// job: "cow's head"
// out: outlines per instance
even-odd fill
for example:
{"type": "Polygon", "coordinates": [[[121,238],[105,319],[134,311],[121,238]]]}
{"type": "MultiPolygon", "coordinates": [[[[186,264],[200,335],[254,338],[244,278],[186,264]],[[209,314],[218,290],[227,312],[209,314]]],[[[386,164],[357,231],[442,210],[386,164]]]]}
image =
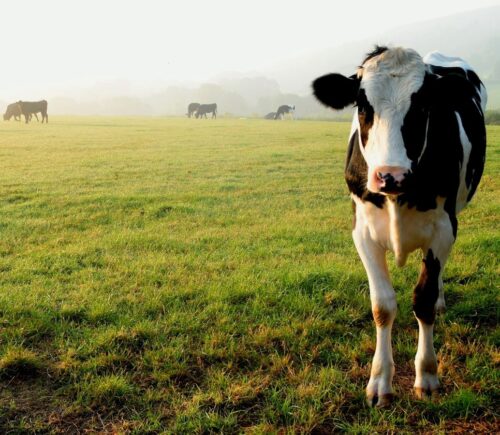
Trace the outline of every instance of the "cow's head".
{"type": "Polygon", "coordinates": [[[422,151],[428,115],[426,102],[422,94],[423,85],[426,78],[426,69],[422,59],[418,53],[411,49],[376,47],[375,51],[369,54],[353,76],[348,77],[338,74],[329,74],[314,80],[313,87],[315,96],[324,104],[338,110],[342,109],[350,105],[356,105],[353,126],[359,136],[360,149],[368,167],[367,180],[367,189],[374,193],[397,194],[402,193],[422,151]],[[418,140],[414,140],[410,131],[422,130],[418,140]]]}

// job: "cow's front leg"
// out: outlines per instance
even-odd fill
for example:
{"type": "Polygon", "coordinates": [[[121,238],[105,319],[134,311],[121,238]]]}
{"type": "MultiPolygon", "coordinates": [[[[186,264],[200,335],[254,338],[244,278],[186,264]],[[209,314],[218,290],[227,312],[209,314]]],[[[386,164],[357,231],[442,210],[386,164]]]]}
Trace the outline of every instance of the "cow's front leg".
{"type": "Polygon", "coordinates": [[[415,365],[416,375],[414,387],[416,396],[421,399],[429,397],[436,394],[439,387],[437,372],[438,365],[433,343],[433,330],[436,313],[444,308],[443,282],[442,277],[444,266],[454,242],[454,238],[451,227],[445,224],[440,226],[439,236],[427,251],[423,261],[419,279],[414,291],[413,309],[419,325],[419,333],[417,353],[415,359],[415,365]]]}
{"type": "Polygon", "coordinates": [[[391,402],[393,396],[392,381],[394,373],[394,365],[392,353],[391,336],[392,325],[395,318],[397,309],[395,293],[392,287],[385,257],[386,250],[373,240],[371,238],[367,227],[363,227],[359,221],[353,232],[353,239],[368,276],[372,311],[376,327],[376,348],[372,364],[370,379],[366,389],[367,401],[370,406],[384,407],[391,402]]]}

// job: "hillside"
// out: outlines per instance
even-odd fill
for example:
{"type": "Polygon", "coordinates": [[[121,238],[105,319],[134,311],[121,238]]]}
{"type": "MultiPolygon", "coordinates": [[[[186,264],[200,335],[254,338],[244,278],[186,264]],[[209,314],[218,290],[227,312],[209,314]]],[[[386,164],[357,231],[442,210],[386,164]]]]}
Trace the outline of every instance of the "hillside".
{"type": "Polygon", "coordinates": [[[351,73],[361,60],[364,54],[376,44],[383,45],[400,45],[414,48],[423,55],[427,52],[437,50],[450,55],[463,57],[472,65],[486,84],[490,95],[489,108],[500,108],[500,52],[497,48],[500,44],[500,34],[498,30],[498,22],[500,22],[500,5],[414,24],[385,31],[368,39],[354,40],[350,43],[337,46],[333,45],[330,49],[318,51],[306,56],[297,57],[277,64],[265,71],[266,75],[276,79],[284,91],[302,94],[310,92],[309,85],[312,79],[327,72],[334,71],[345,73],[351,73]]]}

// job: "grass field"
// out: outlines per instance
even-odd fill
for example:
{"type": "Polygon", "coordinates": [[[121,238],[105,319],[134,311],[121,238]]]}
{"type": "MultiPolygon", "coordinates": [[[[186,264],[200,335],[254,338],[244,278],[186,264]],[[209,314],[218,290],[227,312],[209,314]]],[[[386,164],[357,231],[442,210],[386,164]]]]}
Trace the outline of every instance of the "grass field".
{"type": "Polygon", "coordinates": [[[500,127],[489,127],[487,167],[476,198],[460,216],[458,239],[444,275],[448,312],[436,322],[436,342],[443,395],[433,402],[416,401],[412,395],[413,367],[418,328],[410,307],[421,256],[414,253],[405,269],[398,269],[391,263],[399,308],[394,330],[396,401],[391,409],[375,410],[366,407],[364,395],[375,341],[366,277],[351,240],[351,205],[342,176],[349,124],[299,121],[150,119],[142,118],[52,118],[49,125],[3,122],[0,128],[0,433],[269,433],[427,433],[494,432],[498,430],[499,381],[499,256],[500,127]]]}

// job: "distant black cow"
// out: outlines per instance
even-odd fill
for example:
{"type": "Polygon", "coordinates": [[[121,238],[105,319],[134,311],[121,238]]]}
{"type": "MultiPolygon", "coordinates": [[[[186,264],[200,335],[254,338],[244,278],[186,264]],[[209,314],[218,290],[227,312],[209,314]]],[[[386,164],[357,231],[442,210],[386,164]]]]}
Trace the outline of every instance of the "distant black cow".
{"type": "Polygon", "coordinates": [[[278,109],[276,113],[274,118],[275,120],[283,118],[285,114],[291,114],[293,118],[293,113],[295,110],[295,106],[283,105],[281,105],[278,109]]]}
{"type": "Polygon", "coordinates": [[[20,121],[20,117],[22,113],[20,105],[17,103],[13,103],[8,105],[6,111],[3,116],[3,119],[9,121],[13,116],[16,121],[20,121]]]}
{"type": "Polygon", "coordinates": [[[207,118],[207,113],[212,113],[212,119],[216,118],[217,114],[217,105],[218,104],[215,103],[211,104],[200,104],[196,112],[195,116],[196,118],[203,117],[207,118]]]}
{"type": "Polygon", "coordinates": [[[195,114],[195,113],[198,109],[200,105],[199,103],[190,103],[188,106],[188,112],[187,114],[188,118],[192,118],[190,117],[195,114]]]}
{"type": "Polygon", "coordinates": [[[272,120],[275,119],[276,113],[277,112],[272,112],[268,113],[268,114],[264,116],[264,119],[272,120]]]}
{"type": "Polygon", "coordinates": [[[28,102],[18,101],[19,107],[20,105],[22,115],[24,115],[27,124],[31,119],[34,114],[38,121],[37,113],[41,112],[42,118],[42,124],[44,121],[48,124],[48,117],[47,110],[48,104],[46,100],[43,100],[35,102],[28,102]]]}

